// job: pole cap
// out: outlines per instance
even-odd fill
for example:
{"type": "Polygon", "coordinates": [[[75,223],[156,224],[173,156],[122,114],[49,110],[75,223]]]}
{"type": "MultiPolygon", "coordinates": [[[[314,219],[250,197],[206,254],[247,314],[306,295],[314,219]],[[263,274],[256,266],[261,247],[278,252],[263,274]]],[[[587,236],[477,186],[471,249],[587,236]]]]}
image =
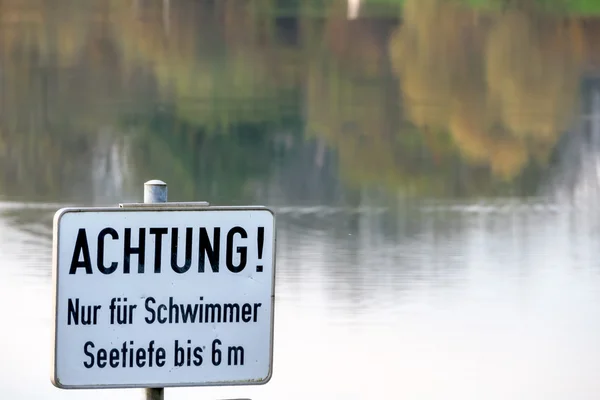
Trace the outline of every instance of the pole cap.
{"type": "Polygon", "coordinates": [[[168,185],[164,182],[160,180],[150,180],[144,183],[146,184],[143,185],[154,186],[166,186],[168,185]]]}
{"type": "Polygon", "coordinates": [[[150,180],[144,184],[144,203],[167,203],[167,184],[160,180],[150,180]]]}

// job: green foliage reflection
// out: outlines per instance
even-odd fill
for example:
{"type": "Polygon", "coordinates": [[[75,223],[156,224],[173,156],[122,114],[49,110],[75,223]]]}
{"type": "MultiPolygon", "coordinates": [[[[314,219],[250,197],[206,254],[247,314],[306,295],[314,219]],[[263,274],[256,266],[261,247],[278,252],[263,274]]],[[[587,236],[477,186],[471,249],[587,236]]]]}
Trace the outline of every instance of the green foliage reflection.
{"type": "Polygon", "coordinates": [[[3,98],[0,127],[0,184],[4,193],[30,188],[34,193],[52,196],[63,191],[74,176],[81,180],[107,130],[120,137],[132,132],[130,169],[137,180],[162,171],[181,188],[183,198],[209,195],[221,199],[241,199],[252,182],[263,181],[304,148],[297,139],[281,158],[274,149],[289,136],[323,144],[337,157],[339,174],[349,188],[373,186],[417,194],[488,194],[519,186],[547,166],[549,156],[577,114],[579,79],[596,52],[594,23],[534,2],[514,2],[508,7],[445,0],[405,0],[401,2],[362,1],[358,19],[348,18],[348,2],[270,0],[170,1],[149,0],[81,2],[70,0],[6,0],[0,3],[0,55],[3,98]]]}

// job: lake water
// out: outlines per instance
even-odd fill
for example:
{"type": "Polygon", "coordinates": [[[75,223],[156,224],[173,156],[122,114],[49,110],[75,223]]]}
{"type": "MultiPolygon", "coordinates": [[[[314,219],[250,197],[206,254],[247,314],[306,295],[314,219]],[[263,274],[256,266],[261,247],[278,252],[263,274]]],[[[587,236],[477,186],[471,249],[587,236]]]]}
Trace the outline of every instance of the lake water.
{"type": "Polygon", "coordinates": [[[168,182],[170,201],[206,201],[220,205],[262,204],[276,211],[278,240],[275,325],[274,376],[266,386],[166,389],[165,399],[583,399],[597,399],[600,392],[600,184],[600,13],[587,3],[519,2],[505,10],[483,0],[478,8],[443,0],[286,1],[282,0],[142,1],[4,0],[0,6],[0,346],[2,399],[141,399],[141,389],[61,391],[50,384],[53,286],[51,276],[52,217],[59,207],[109,205],[142,199],[143,183],[152,178],[168,182]]]}

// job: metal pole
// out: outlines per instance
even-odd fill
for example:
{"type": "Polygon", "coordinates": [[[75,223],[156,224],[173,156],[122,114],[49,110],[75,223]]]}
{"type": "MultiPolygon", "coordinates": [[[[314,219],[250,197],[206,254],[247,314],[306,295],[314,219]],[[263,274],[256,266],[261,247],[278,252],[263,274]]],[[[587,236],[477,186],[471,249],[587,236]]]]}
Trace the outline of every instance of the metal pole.
{"type": "Polygon", "coordinates": [[[165,182],[158,180],[152,180],[144,183],[144,203],[163,203],[167,202],[167,185],[165,182]]]}
{"type": "Polygon", "coordinates": [[[146,388],[145,391],[145,399],[148,400],[164,400],[164,388],[146,388]]]}
{"type": "MultiPolygon", "coordinates": [[[[167,202],[167,185],[165,182],[158,180],[152,180],[144,183],[144,203],[163,203],[167,202]]],[[[164,388],[145,388],[145,400],[164,400],[164,388]]]]}

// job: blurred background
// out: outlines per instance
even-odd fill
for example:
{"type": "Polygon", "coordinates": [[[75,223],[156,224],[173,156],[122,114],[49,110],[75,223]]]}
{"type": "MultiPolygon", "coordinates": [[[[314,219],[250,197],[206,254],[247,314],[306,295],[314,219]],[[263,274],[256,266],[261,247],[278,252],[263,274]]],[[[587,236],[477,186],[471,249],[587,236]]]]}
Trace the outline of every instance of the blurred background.
{"type": "Polygon", "coordinates": [[[220,205],[261,204],[276,211],[278,231],[274,377],[265,387],[166,389],[165,399],[232,398],[277,399],[597,399],[600,395],[600,82],[600,0],[0,0],[0,374],[2,399],[140,399],[141,390],[61,391],[50,385],[53,289],[51,278],[52,217],[58,208],[74,205],[95,206],[142,200],[143,182],[160,178],[169,184],[169,201],[206,201],[220,205]]]}

